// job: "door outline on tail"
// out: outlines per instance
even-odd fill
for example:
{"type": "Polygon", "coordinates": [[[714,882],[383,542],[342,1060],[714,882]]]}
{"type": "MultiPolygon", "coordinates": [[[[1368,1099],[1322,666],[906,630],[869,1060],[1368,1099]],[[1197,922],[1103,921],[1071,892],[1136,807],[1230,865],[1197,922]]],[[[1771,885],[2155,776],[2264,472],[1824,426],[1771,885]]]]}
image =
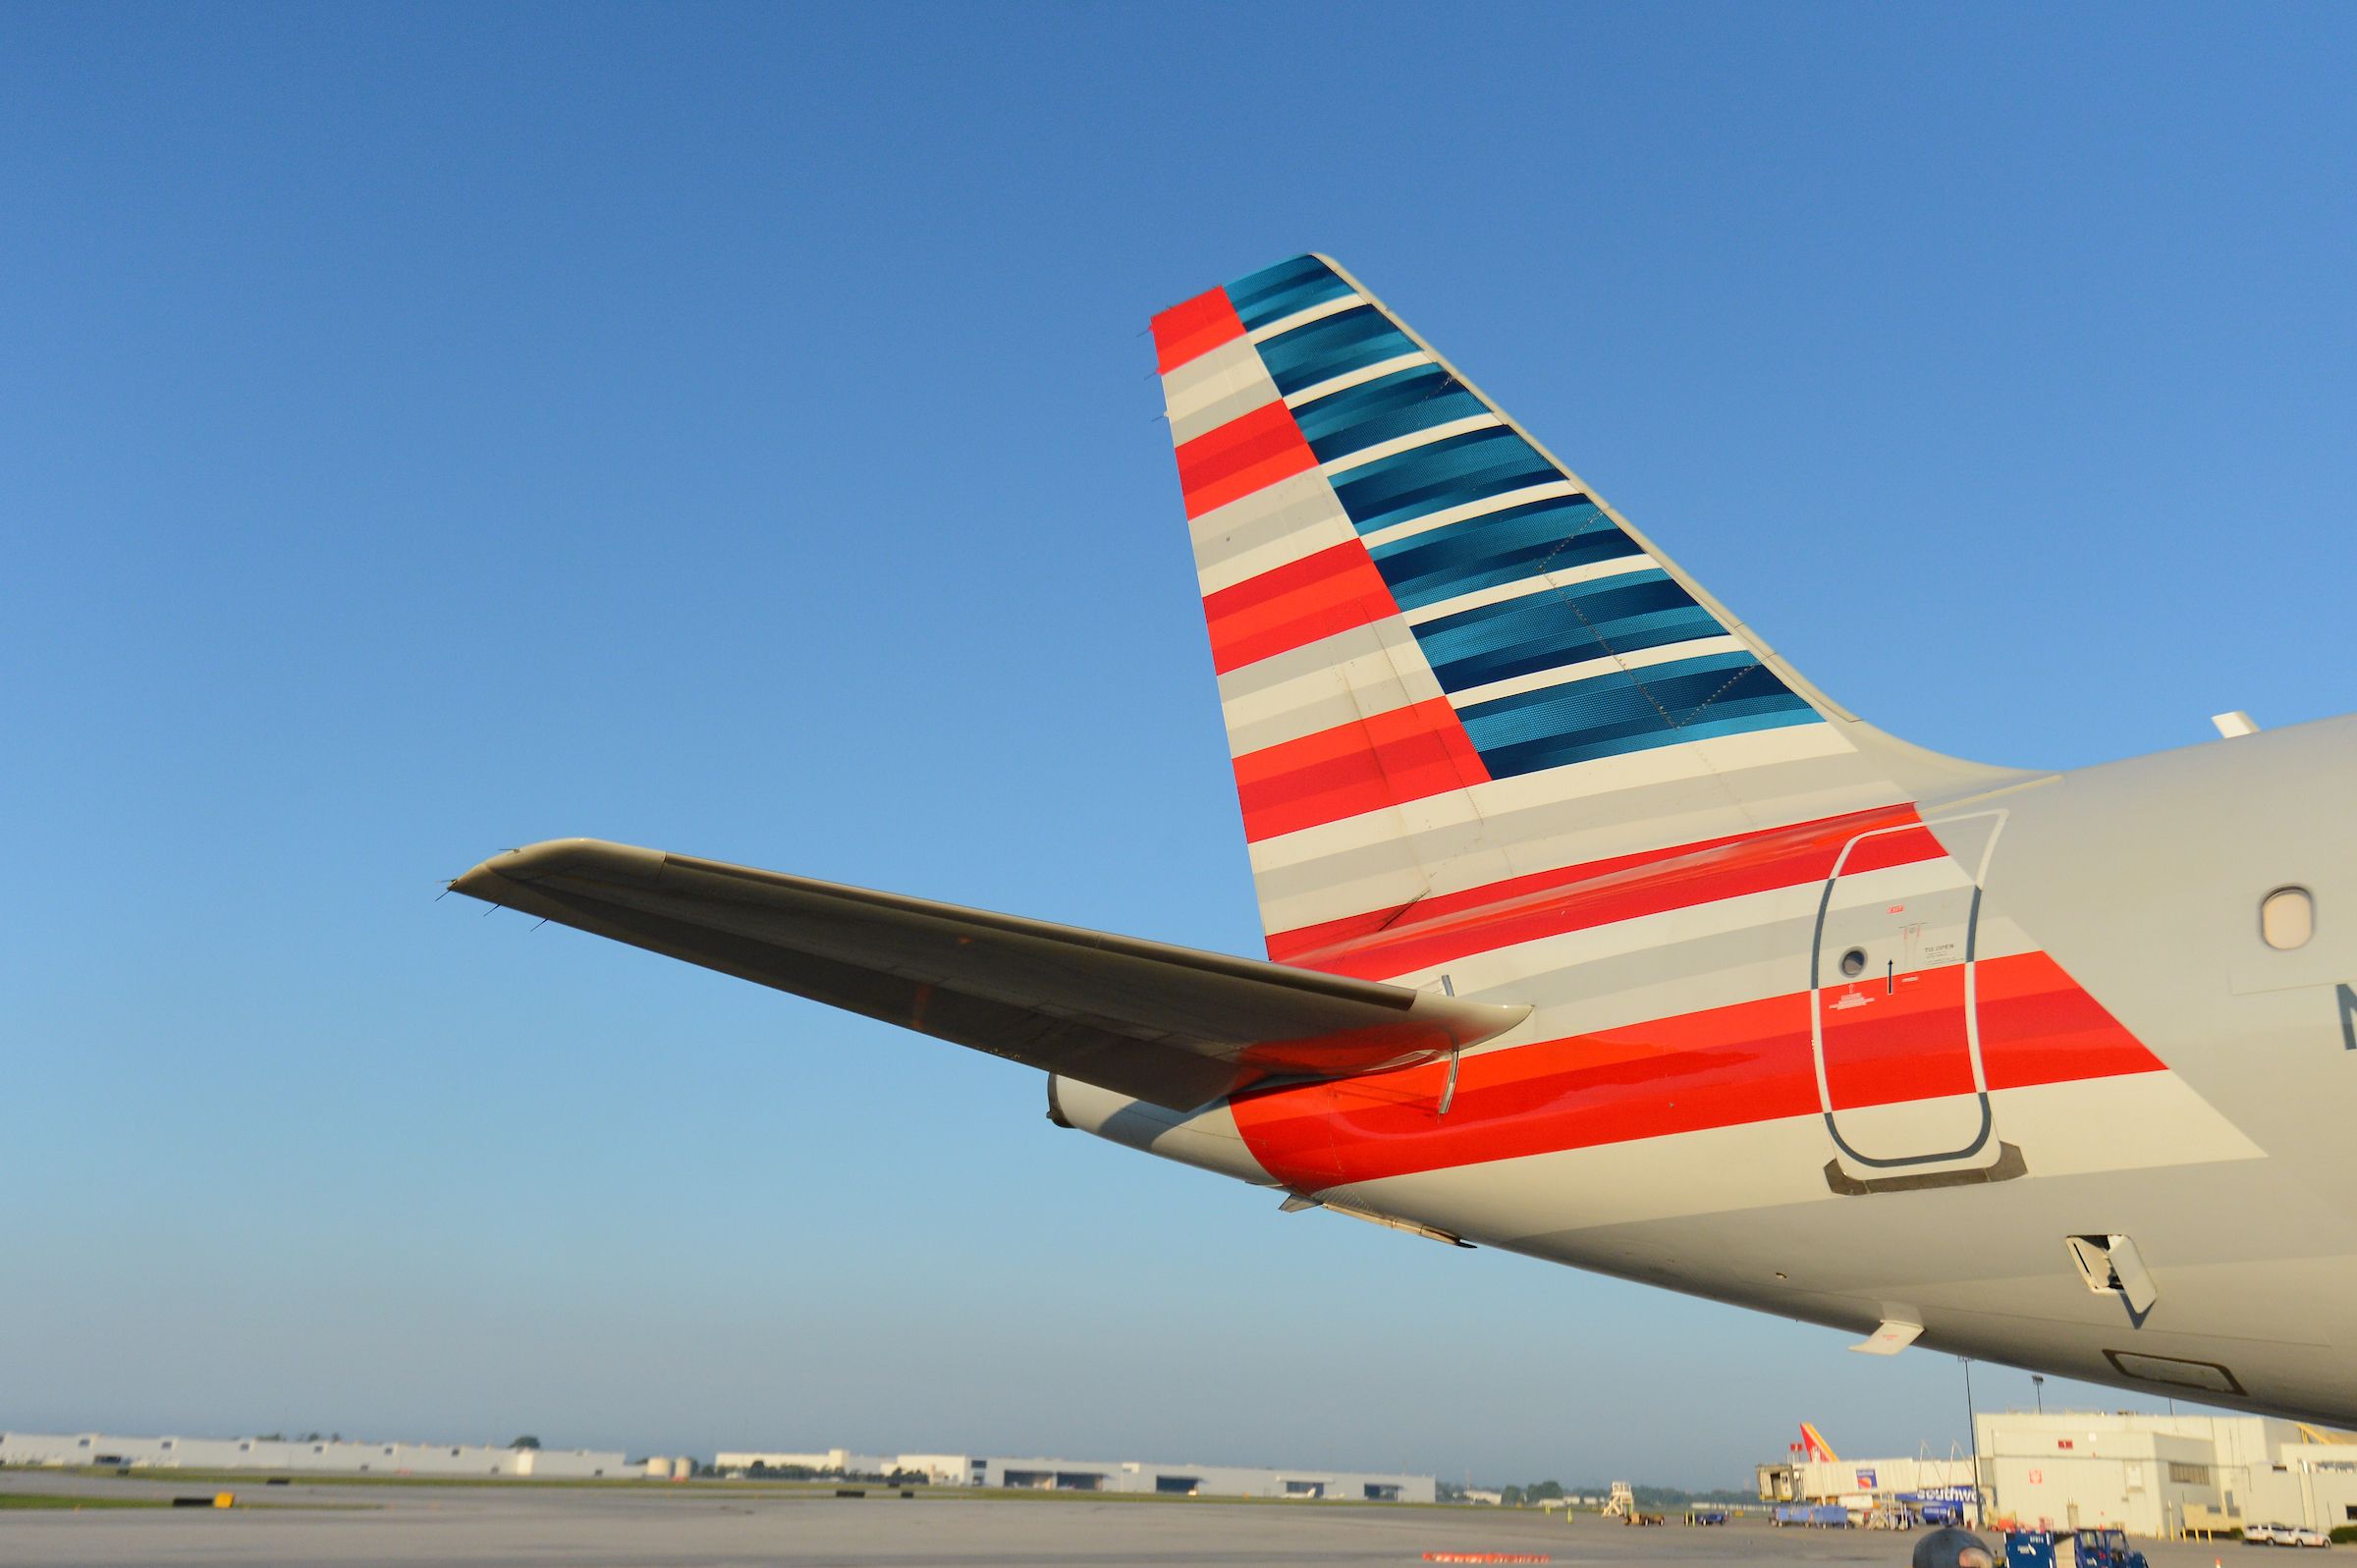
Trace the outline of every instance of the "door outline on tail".
{"type": "Polygon", "coordinates": [[[1982,1056],[1977,995],[1978,924],[1988,867],[2008,813],[1998,808],[1934,818],[1871,830],[1845,841],[1824,885],[1812,932],[1810,970],[1810,1002],[1812,1053],[1822,1114],[1832,1140],[1841,1156],[1863,1166],[1881,1169],[1948,1162],[1970,1159],[1989,1147],[1995,1127],[1982,1056]],[[1842,1134],[1833,1106],[1825,1053],[1823,946],[1834,892],[1852,853],[1862,841],[1892,834],[1929,830],[1945,851],[1947,843],[1937,831],[1943,827],[1984,820],[1990,824],[1975,866],[1966,868],[1949,853],[1949,860],[1968,872],[1972,891],[1965,921],[1965,950],[1963,960],[1963,1008],[1967,1053],[1980,1115],[1976,1135],[1960,1148],[1941,1152],[1889,1157],[1868,1156],[1854,1149],[1842,1134]]]}

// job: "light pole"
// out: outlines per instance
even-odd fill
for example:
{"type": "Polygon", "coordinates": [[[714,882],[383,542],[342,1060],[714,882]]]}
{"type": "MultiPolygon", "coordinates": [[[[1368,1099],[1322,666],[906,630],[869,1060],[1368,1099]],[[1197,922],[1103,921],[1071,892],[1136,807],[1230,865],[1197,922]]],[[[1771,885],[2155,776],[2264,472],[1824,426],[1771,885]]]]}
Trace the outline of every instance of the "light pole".
{"type": "Polygon", "coordinates": [[[1986,1528],[1986,1511],[1981,1484],[1981,1475],[1977,1443],[1977,1425],[1974,1419],[1973,1400],[1970,1379],[1970,1358],[1959,1355],[1958,1359],[1963,1368],[1967,1409],[1968,1435],[1970,1439],[1974,1506],[1973,1523],[1978,1528],[1986,1528]]]}
{"type": "Polygon", "coordinates": [[[2043,1401],[2042,1396],[2043,1384],[2046,1379],[2044,1376],[2033,1374],[2032,1379],[2038,1413],[2043,1415],[2043,1401]]]}

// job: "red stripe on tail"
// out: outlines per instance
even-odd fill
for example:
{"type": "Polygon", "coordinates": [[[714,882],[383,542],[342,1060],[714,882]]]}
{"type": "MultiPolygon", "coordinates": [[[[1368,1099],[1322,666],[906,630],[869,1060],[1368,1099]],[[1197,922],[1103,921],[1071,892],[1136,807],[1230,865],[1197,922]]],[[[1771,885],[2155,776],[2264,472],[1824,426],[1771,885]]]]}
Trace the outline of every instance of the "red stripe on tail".
{"type": "Polygon", "coordinates": [[[2160,1070],[2165,1066],[2090,993],[2083,988],[2048,953],[2038,951],[1976,963],[1975,987],[1983,1069],[1988,1088],[1997,1090],[2160,1070]]]}
{"type": "Polygon", "coordinates": [[[1232,1102],[1237,1128],[1255,1159],[1282,1183],[1309,1193],[1347,1183],[1749,1122],[1816,1114],[1819,1108],[1811,1042],[1809,998],[1804,992],[1673,1018],[1465,1056],[1448,1117],[1433,1113],[1448,1079],[1448,1063],[1245,1094],[1232,1102]]]}
{"type": "Polygon", "coordinates": [[[1234,766],[1247,839],[1253,841],[1489,781],[1487,771],[1447,698],[1438,698],[1236,757],[1234,766]]]}
{"type": "Polygon", "coordinates": [[[1316,467],[1316,458],[1300,433],[1289,409],[1281,403],[1271,403],[1176,448],[1186,513],[1190,519],[1274,483],[1316,467]]]}
{"type": "Polygon", "coordinates": [[[1206,596],[1205,605],[1217,673],[1223,674],[1390,615],[1397,609],[1391,592],[1363,544],[1353,538],[1206,596]]]}
{"type": "Polygon", "coordinates": [[[1216,288],[1153,316],[1151,325],[1157,349],[1159,373],[1166,373],[1223,344],[1244,336],[1244,328],[1223,289],[1216,288]]]}
{"type": "MultiPolygon", "coordinates": [[[[1303,1192],[1427,1170],[1819,1113],[1809,994],[1805,991],[1671,1018],[1464,1056],[1448,1117],[1434,1114],[1450,1071],[1446,1063],[1243,1094],[1232,1103],[1237,1127],[1256,1160],[1281,1183],[1303,1192]]],[[[1991,1090],[2163,1070],[2161,1062],[2047,954],[2032,952],[1978,963],[1983,1058],[1991,1090]]],[[[1926,1083],[1911,1098],[1938,1095],[1945,1086],[1926,1083]]]]}

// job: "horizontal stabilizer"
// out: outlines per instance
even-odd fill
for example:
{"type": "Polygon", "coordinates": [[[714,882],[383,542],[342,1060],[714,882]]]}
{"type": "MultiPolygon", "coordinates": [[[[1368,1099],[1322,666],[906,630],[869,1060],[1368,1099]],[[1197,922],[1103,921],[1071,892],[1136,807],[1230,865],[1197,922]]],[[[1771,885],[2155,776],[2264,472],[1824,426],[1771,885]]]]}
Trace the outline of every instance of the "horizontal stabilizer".
{"type": "Polygon", "coordinates": [[[1513,1028],[1530,1008],[1486,1003],[592,839],[548,840],[488,859],[451,884],[460,892],[1174,1108],[1190,1108],[1267,1078],[1347,1076],[1432,1060],[1513,1028]]]}

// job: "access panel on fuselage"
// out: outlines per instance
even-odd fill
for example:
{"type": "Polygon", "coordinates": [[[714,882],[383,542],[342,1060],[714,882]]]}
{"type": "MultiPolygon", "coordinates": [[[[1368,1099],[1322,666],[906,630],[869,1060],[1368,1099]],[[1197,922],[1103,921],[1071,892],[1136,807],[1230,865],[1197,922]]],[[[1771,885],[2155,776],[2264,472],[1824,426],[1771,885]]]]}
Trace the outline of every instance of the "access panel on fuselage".
{"type": "Polygon", "coordinates": [[[1823,892],[1814,947],[1813,997],[1815,1045],[1823,1108],[1840,1153],[1866,1167],[1909,1166],[1971,1159],[1990,1146],[1991,1115],[1979,1054],[1973,968],[1981,881],[2002,815],[1983,813],[1859,835],[1846,844],[1823,892]]]}

